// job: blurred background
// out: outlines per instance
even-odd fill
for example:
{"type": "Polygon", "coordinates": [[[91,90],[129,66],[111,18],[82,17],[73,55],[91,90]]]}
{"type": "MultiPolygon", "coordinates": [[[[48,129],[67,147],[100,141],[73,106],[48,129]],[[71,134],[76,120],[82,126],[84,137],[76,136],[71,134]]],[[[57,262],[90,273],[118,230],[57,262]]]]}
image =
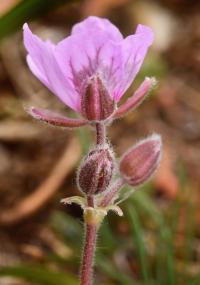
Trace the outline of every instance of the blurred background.
{"type": "Polygon", "coordinates": [[[147,24],[155,31],[155,41],[146,58],[143,67],[126,96],[130,96],[146,76],[156,76],[159,85],[141,106],[124,118],[114,123],[109,129],[109,135],[118,157],[137,140],[154,132],[161,133],[164,143],[164,150],[161,165],[153,180],[136,191],[129,200],[122,204],[125,217],[119,218],[112,214],[107,217],[99,234],[95,279],[95,284],[112,285],[200,285],[200,282],[200,149],[200,2],[196,0],[79,0],[0,0],[0,202],[0,285],[7,285],[78,285],[77,278],[83,233],[81,209],[73,205],[65,207],[59,203],[61,198],[78,194],[75,184],[76,167],[82,156],[88,149],[93,140],[91,129],[86,127],[73,131],[49,127],[33,120],[24,112],[24,106],[34,106],[48,108],[53,111],[65,112],[73,117],[73,112],[68,109],[39,82],[31,73],[26,64],[21,29],[24,22],[30,23],[32,31],[44,39],[50,38],[55,43],[70,33],[72,25],[90,15],[106,17],[114,23],[125,36],[133,33],[138,23],[147,24]]]}

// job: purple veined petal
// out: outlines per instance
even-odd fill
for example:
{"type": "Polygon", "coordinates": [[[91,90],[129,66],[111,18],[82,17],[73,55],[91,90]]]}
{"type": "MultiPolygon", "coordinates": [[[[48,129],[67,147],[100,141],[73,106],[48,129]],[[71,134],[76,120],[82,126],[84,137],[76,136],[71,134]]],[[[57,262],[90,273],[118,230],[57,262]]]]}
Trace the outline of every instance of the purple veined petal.
{"type": "Polygon", "coordinates": [[[122,35],[116,26],[112,24],[109,20],[106,19],[93,16],[91,16],[89,17],[83,21],[75,25],[74,26],[72,30],[72,35],[74,34],[83,33],[87,32],[88,34],[91,30],[96,31],[97,35],[98,33],[98,31],[101,30],[105,33],[114,41],[119,41],[123,40],[123,36],[122,35]]]}
{"type": "Polygon", "coordinates": [[[28,65],[33,74],[52,92],[54,91],[51,88],[51,86],[44,72],[42,72],[42,69],[37,66],[35,62],[34,62],[29,54],[28,54],[26,58],[27,62],[28,65]]]}
{"type": "Polygon", "coordinates": [[[121,46],[120,44],[110,40],[109,36],[104,31],[100,30],[92,30],[88,32],[77,33],[65,39],[58,44],[55,49],[55,53],[56,59],[59,64],[62,71],[65,76],[73,85],[77,92],[80,96],[84,96],[86,88],[90,80],[94,76],[99,76],[107,89],[111,97],[113,97],[115,87],[117,83],[122,77],[122,67],[121,46]]]}
{"type": "Polygon", "coordinates": [[[33,117],[33,118],[47,123],[51,125],[63,127],[74,128],[83,126],[89,123],[88,122],[88,121],[83,119],[79,119],[69,118],[62,115],[58,113],[53,112],[45,109],[32,107],[29,107],[25,109],[27,113],[33,117]]]}
{"type": "Polygon", "coordinates": [[[24,28],[24,42],[26,49],[28,53],[27,61],[31,70],[36,77],[44,84],[62,101],[68,106],[74,110],[80,112],[80,107],[79,96],[73,88],[66,79],[59,66],[56,61],[54,53],[55,51],[55,45],[49,42],[44,42],[38,37],[32,33],[27,24],[25,24],[23,28],[24,28]]]}
{"type": "Polygon", "coordinates": [[[126,37],[122,43],[123,68],[124,72],[123,77],[119,83],[117,87],[118,91],[115,96],[116,101],[119,101],[121,97],[130,86],[132,82],[137,74],[142,64],[149,47],[152,44],[153,40],[153,33],[151,29],[149,27],[141,25],[138,25],[137,29],[136,30],[136,34],[126,37]]]}
{"type": "Polygon", "coordinates": [[[136,34],[138,34],[143,36],[146,42],[147,46],[151,45],[152,44],[154,39],[154,35],[152,29],[147,26],[140,24],[139,24],[136,29],[136,34]]]}

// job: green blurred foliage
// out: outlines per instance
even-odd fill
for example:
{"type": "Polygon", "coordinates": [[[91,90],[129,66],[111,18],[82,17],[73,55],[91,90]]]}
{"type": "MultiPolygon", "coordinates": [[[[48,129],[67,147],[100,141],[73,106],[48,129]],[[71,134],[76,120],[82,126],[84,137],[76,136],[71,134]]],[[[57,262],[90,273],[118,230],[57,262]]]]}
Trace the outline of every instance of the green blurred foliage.
{"type": "Polygon", "coordinates": [[[58,272],[50,270],[46,268],[42,268],[42,266],[37,265],[33,264],[35,265],[24,265],[9,267],[5,267],[0,269],[0,276],[12,276],[22,278],[29,281],[36,282],[40,284],[49,285],[64,285],[68,284],[73,285],[78,285],[79,283],[77,279],[71,276],[71,274],[65,274],[61,272],[58,272]]]}
{"type": "MultiPolygon", "coordinates": [[[[180,212],[183,206],[182,201],[178,200],[174,200],[167,210],[159,210],[151,197],[152,185],[148,184],[134,194],[122,205],[125,217],[119,219],[114,214],[107,218],[102,225],[99,235],[96,258],[96,270],[104,280],[104,284],[109,285],[115,284],[120,285],[177,285],[181,284],[192,285],[199,284],[200,278],[200,272],[192,276],[189,274],[188,270],[180,270],[179,262],[182,262],[186,268],[190,265],[193,257],[193,250],[192,246],[194,238],[194,228],[195,226],[192,201],[188,201],[187,209],[186,233],[183,246],[181,249],[182,255],[181,260],[177,253],[179,249],[176,242],[176,238],[178,223],[180,212]],[[128,268],[124,271],[116,261],[117,255],[122,255],[122,258],[126,257],[126,252],[131,253],[133,261],[138,266],[134,277],[132,270],[128,268]],[[128,233],[121,233],[118,229],[119,222],[128,226],[128,233]]],[[[78,284],[76,279],[72,277],[69,273],[65,272],[65,267],[70,271],[77,271],[81,251],[81,244],[83,229],[82,222],[63,212],[57,211],[52,214],[49,225],[65,244],[72,249],[73,255],[65,259],[54,254],[46,256],[46,260],[54,263],[59,270],[55,272],[46,267],[32,264],[24,266],[10,267],[5,267],[0,270],[0,275],[9,275],[23,278],[27,280],[36,282],[47,285],[78,284]]],[[[126,187],[125,192],[131,190],[126,187]]]]}
{"type": "Polygon", "coordinates": [[[35,18],[38,18],[49,12],[51,10],[65,3],[69,3],[77,1],[78,0],[27,0],[23,0],[18,4],[11,10],[3,16],[0,19],[0,40],[21,28],[24,23],[31,20],[35,18]]]}

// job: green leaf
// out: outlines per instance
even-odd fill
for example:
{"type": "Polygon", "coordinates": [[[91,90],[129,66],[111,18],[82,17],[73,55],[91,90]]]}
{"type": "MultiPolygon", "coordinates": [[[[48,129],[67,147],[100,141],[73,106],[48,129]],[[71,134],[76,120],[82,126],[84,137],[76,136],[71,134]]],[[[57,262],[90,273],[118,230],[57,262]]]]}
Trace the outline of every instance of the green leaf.
{"type": "Polygon", "coordinates": [[[72,276],[68,273],[59,272],[53,271],[43,267],[39,267],[38,265],[18,265],[20,266],[5,267],[1,267],[0,270],[0,276],[11,276],[24,279],[29,281],[36,282],[43,285],[73,285],[78,285],[79,283],[77,279],[72,276]]]}
{"type": "Polygon", "coordinates": [[[20,29],[25,22],[42,16],[51,10],[65,3],[68,3],[76,1],[74,0],[41,0],[23,0],[12,9],[6,14],[0,18],[0,39],[1,39],[10,34],[20,29]]]}

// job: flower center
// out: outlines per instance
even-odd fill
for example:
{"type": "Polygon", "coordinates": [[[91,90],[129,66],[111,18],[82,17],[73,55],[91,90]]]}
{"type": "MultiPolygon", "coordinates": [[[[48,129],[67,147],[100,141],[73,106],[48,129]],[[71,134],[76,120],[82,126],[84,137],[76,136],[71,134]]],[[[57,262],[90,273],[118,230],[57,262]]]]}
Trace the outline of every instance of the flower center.
{"type": "Polygon", "coordinates": [[[83,116],[92,121],[99,121],[104,120],[111,116],[111,115],[114,111],[115,107],[115,103],[113,99],[110,96],[100,77],[96,75],[90,78],[84,94],[82,97],[81,104],[81,109],[83,116]]]}

